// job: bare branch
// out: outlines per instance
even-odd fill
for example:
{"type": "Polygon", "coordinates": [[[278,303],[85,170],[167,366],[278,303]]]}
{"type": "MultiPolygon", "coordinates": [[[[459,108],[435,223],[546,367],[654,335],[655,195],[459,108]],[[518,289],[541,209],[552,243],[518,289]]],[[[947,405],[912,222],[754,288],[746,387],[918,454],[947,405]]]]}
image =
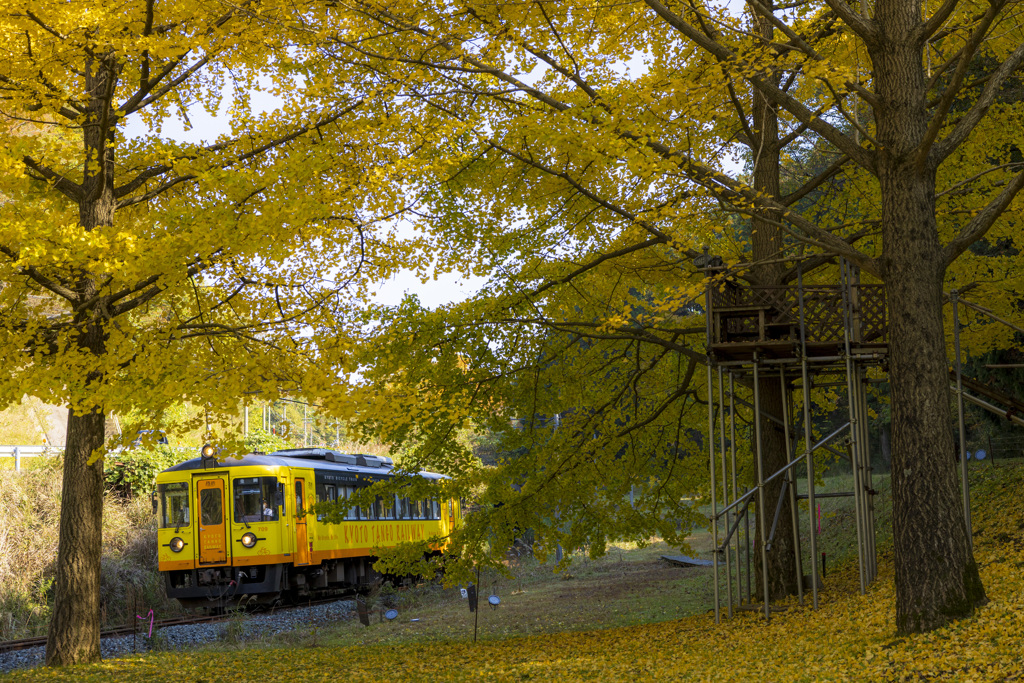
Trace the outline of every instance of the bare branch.
{"type": "Polygon", "coordinates": [[[760,15],[789,38],[792,44],[801,51],[816,60],[821,60],[822,56],[798,34],[789,26],[775,15],[775,13],[756,0],[746,0],[747,5],[751,7],[755,13],[760,15]]]}
{"type": "Polygon", "coordinates": [[[843,0],[826,0],[827,5],[839,16],[839,18],[852,29],[869,45],[874,44],[878,38],[878,28],[875,22],[855,11],[843,0]]]}

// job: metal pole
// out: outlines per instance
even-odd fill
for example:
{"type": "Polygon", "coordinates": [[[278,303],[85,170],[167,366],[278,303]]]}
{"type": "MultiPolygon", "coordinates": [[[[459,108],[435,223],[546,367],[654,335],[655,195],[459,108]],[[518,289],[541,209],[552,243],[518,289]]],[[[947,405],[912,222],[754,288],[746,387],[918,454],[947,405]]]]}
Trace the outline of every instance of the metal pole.
{"type": "Polygon", "coordinates": [[[807,356],[804,299],[804,293],[801,261],[798,265],[798,282],[799,322],[801,342],[802,391],[805,446],[808,453],[806,465],[807,473],[810,520],[811,570],[812,602],[814,609],[818,609],[818,578],[819,574],[817,548],[817,535],[815,497],[814,464],[814,455],[810,452],[812,436],[810,410],[810,382],[807,356]]]}
{"type": "Polygon", "coordinates": [[[868,414],[866,374],[866,370],[862,368],[858,378],[860,407],[859,411],[863,418],[861,422],[861,442],[864,462],[863,481],[865,488],[865,504],[868,556],[868,565],[870,570],[869,581],[873,582],[877,575],[877,560],[874,518],[874,504],[872,474],[869,427],[867,418],[868,414]]]}
{"type": "Polygon", "coordinates": [[[244,408],[243,423],[243,435],[248,437],[249,431],[249,408],[247,405],[244,408]]]}
{"type": "MultiPolygon", "coordinates": [[[[733,501],[737,496],[737,472],[735,407],[734,396],[735,389],[734,374],[730,370],[729,375],[729,400],[730,422],[730,445],[732,496],[733,501]]],[[[736,565],[737,599],[742,605],[742,578],[739,534],[737,534],[735,551],[736,565]]]]}
{"type": "Polygon", "coordinates": [[[850,328],[852,323],[849,308],[850,303],[847,296],[849,281],[848,265],[845,259],[841,259],[841,288],[844,330],[844,345],[846,356],[846,375],[850,424],[850,457],[853,467],[855,512],[858,546],[860,593],[865,595],[867,582],[864,521],[863,514],[863,488],[861,483],[858,450],[858,407],[855,392],[855,367],[851,357],[850,340],[850,328]]]}
{"type": "Polygon", "coordinates": [[[303,418],[304,422],[304,437],[303,446],[308,448],[308,431],[309,433],[308,424],[308,405],[304,403],[304,409],[303,407],[304,414],[303,418]]]}
{"type": "Polygon", "coordinates": [[[966,437],[963,393],[959,325],[959,302],[958,289],[950,293],[953,305],[953,323],[955,356],[955,368],[957,384],[957,392],[959,435],[963,506],[967,537],[968,547],[973,552],[972,528],[970,506],[968,474],[968,465],[966,455],[966,437]]]}
{"type": "MultiPolygon", "coordinates": [[[[796,577],[798,592],[798,599],[800,604],[804,604],[801,552],[799,531],[798,510],[796,498],[796,484],[795,467],[790,467],[786,476],[790,507],[794,557],[796,569],[796,577]]],[[[782,395],[782,405],[784,425],[784,433],[787,455],[787,462],[792,463],[793,459],[793,450],[789,430],[790,416],[789,403],[790,395],[786,387],[786,379],[784,367],[780,366],[779,370],[782,395]]]]}
{"type": "Polygon", "coordinates": [[[13,447],[14,464],[14,468],[17,473],[21,470],[21,458],[20,449],[17,445],[13,447]]]}
{"type": "Polygon", "coordinates": [[[708,415],[708,440],[709,454],[711,502],[712,513],[710,521],[712,526],[713,546],[713,565],[714,587],[715,618],[716,624],[720,623],[719,569],[717,548],[718,544],[718,529],[715,468],[715,454],[714,437],[715,433],[714,410],[714,397],[711,360],[709,357],[707,365],[707,393],[708,415]]]}
{"type": "Polygon", "coordinates": [[[764,608],[765,618],[770,621],[770,609],[766,541],[766,512],[764,496],[762,450],[762,446],[759,401],[760,397],[759,386],[759,359],[755,351],[753,369],[754,417],[757,477],[758,496],[759,500],[757,513],[758,527],[760,534],[764,608]]]}
{"type": "MultiPolygon", "coordinates": [[[[726,451],[724,406],[725,408],[723,370],[719,366],[717,370],[718,390],[718,403],[721,467],[722,489],[722,504],[729,504],[726,451]]],[[[733,610],[732,595],[732,573],[730,553],[726,542],[725,554],[726,570],[727,614],[731,619],[733,610]]],[[[727,529],[729,528],[728,515],[725,520],[727,529]]],[[[717,542],[715,548],[715,554],[718,555],[717,542]]],[[[717,518],[715,523],[717,528],[717,518]]]]}
{"type": "Polygon", "coordinates": [[[477,563],[476,580],[476,595],[477,601],[474,618],[474,644],[476,643],[477,639],[478,620],[480,608],[479,599],[481,587],[480,586],[480,567],[477,563]]]}

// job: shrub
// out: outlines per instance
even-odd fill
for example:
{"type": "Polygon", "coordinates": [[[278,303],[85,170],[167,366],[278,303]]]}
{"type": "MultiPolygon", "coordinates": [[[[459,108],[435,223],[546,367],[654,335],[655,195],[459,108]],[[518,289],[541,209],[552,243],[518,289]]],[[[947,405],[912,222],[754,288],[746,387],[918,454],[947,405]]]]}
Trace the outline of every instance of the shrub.
{"type": "Polygon", "coordinates": [[[105,458],[105,477],[108,487],[128,498],[137,495],[147,495],[153,491],[156,476],[159,472],[194,455],[163,445],[155,445],[147,448],[139,447],[131,447],[112,452],[105,458]]]}

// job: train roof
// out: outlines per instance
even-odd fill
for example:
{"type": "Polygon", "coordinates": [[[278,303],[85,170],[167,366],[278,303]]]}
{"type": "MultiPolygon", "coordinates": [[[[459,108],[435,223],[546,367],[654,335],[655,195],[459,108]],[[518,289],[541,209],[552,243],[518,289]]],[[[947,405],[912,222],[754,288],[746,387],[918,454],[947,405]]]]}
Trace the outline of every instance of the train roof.
{"type": "MultiPolygon", "coordinates": [[[[320,470],[382,476],[391,476],[395,468],[391,459],[386,457],[361,454],[349,454],[322,448],[307,448],[276,451],[269,454],[251,453],[240,456],[231,456],[221,459],[215,458],[216,465],[208,466],[208,460],[202,457],[192,458],[162,471],[164,472],[252,466],[273,467],[299,467],[320,470]]],[[[425,471],[421,471],[416,475],[429,479],[445,479],[445,475],[425,471]]]]}

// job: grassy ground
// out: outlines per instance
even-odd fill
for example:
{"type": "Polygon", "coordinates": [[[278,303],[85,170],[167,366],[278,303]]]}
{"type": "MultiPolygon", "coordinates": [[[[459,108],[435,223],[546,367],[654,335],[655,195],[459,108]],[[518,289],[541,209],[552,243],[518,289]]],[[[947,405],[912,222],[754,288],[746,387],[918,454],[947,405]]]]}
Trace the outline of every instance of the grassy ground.
{"type": "MultiPolygon", "coordinates": [[[[708,613],[708,571],[670,568],[657,559],[664,547],[613,550],[606,559],[573,565],[574,578],[565,581],[534,565],[522,568],[524,593],[512,595],[519,582],[504,582],[498,585],[503,605],[480,612],[480,642],[472,644],[471,617],[462,599],[433,587],[399,595],[400,619],[396,623],[346,624],[331,630],[306,631],[283,642],[188,653],[159,653],[57,671],[18,672],[12,680],[134,680],[276,681],[485,680],[851,680],[1012,680],[1024,674],[1024,501],[1024,466],[974,469],[975,551],[990,600],[971,617],[925,635],[895,637],[891,551],[882,551],[879,580],[860,596],[855,563],[845,562],[829,573],[819,612],[792,603],[769,623],[749,612],[717,625],[708,613]]],[[[832,499],[836,514],[824,520],[840,538],[845,516],[841,502],[832,499]]],[[[493,577],[483,577],[486,595],[493,577]]],[[[695,539],[697,553],[708,544],[695,539]]]]}
{"type": "Polygon", "coordinates": [[[280,637],[268,644],[304,645],[313,642],[333,646],[372,645],[390,646],[471,639],[476,617],[479,640],[490,640],[557,632],[611,628],[672,620],[706,611],[711,603],[712,587],[710,568],[684,568],[661,560],[661,554],[679,554],[657,541],[644,548],[612,547],[608,555],[594,561],[578,555],[568,574],[554,574],[552,565],[541,565],[530,557],[509,568],[516,575],[512,580],[489,572],[481,575],[480,615],[473,615],[458,590],[434,585],[400,591],[393,598],[401,618],[383,624],[375,610],[369,629],[354,621],[315,631],[302,630],[280,637]],[[485,601],[493,589],[502,603],[493,609],[485,601]]]}

